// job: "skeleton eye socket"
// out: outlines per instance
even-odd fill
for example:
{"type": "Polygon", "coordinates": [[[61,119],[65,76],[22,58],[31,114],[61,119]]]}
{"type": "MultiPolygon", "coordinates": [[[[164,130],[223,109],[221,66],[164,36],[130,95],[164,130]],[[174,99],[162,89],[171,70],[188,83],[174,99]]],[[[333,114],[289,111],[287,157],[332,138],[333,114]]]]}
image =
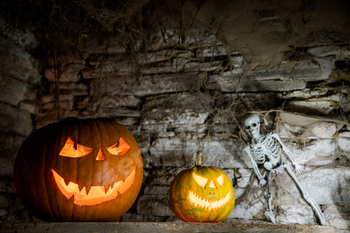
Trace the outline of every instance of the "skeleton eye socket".
{"type": "Polygon", "coordinates": [[[249,130],[250,128],[250,126],[244,126],[246,127],[244,128],[249,130]]]}
{"type": "Polygon", "coordinates": [[[251,125],[255,128],[257,125],[258,124],[254,123],[251,125]]]}

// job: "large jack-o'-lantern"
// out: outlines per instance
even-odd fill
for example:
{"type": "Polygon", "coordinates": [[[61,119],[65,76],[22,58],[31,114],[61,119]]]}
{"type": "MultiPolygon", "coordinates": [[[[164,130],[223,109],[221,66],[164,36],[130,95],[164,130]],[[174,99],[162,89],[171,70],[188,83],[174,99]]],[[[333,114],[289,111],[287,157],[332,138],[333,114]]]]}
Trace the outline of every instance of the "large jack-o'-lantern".
{"type": "Polygon", "coordinates": [[[171,183],[170,192],[170,204],[173,211],[178,218],[186,222],[210,222],[214,223],[223,221],[229,216],[233,209],[235,200],[234,195],[234,190],[231,182],[227,176],[220,169],[213,167],[207,167],[201,166],[201,151],[197,156],[196,166],[191,169],[184,170],[179,173],[171,183]]]}
{"type": "Polygon", "coordinates": [[[32,133],[25,141],[21,147],[15,160],[14,173],[15,186],[19,198],[27,209],[35,216],[45,221],[114,221],[125,213],[133,204],[139,192],[143,176],[143,165],[140,151],[136,141],[128,130],[113,120],[105,119],[90,119],[80,120],[76,118],[67,118],[59,122],[48,125],[32,133]]]}

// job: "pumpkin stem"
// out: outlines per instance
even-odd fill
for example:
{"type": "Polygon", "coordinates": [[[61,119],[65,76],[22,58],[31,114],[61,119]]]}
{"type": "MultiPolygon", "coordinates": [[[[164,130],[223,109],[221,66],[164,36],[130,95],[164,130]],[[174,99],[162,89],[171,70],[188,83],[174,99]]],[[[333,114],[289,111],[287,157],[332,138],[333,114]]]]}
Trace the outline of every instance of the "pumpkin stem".
{"type": "Polygon", "coordinates": [[[195,166],[201,166],[201,162],[203,162],[201,160],[202,152],[200,151],[198,151],[197,154],[195,166]]]}

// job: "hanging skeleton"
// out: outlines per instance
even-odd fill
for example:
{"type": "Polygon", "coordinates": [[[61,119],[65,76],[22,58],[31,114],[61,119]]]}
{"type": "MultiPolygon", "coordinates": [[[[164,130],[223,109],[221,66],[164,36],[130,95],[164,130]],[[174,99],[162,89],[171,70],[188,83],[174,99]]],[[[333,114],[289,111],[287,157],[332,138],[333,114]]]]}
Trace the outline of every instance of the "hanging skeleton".
{"type": "Polygon", "coordinates": [[[259,180],[259,185],[262,187],[267,184],[266,197],[266,210],[264,213],[265,217],[272,222],[275,223],[275,217],[272,211],[271,204],[272,196],[270,191],[271,173],[275,173],[277,174],[281,172],[286,168],[287,172],[293,179],[300,190],[304,198],[310,205],[320,220],[321,225],[326,225],[324,216],[318,205],[312,197],[302,187],[297,179],[295,174],[289,164],[284,163],[284,154],[288,157],[294,166],[297,174],[301,174],[304,170],[304,167],[298,164],[287,147],[282,142],[276,133],[272,133],[265,135],[260,135],[260,120],[258,114],[251,114],[241,119],[245,130],[251,138],[251,141],[245,149],[251,160],[254,171],[259,180]],[[257,165],[262,165],[266,170],[268,174],[261,175],[257,165]]]}

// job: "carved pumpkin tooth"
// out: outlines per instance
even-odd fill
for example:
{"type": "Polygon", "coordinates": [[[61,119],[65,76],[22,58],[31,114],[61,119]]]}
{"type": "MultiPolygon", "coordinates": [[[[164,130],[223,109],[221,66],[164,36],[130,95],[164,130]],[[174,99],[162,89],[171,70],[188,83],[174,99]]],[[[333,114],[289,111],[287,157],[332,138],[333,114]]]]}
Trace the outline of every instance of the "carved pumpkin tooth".
{"type": "Polygon", "coordinates": [[[91,186],[87,186],[85,187],[86,189],[86,194],[88,195],[91,189],[91,186]]]}
{"type": "Polygon", "coordinates": [[[113,189],[114,185],[114,183],[110,185],[110,188],[113,189]]]}
{"type": "Polygon", "coordinates": [[[111,186],[107,186],[106,188],[105,186],[105,195],[107,193],[110,187],[111,186]]]}
{"type": "Polygon", "coordinates": [[[73,194],[68,200],[73,203],[74,203],[75,198],[73,194]]]}
{"type": "Polygon", "coordinates": [[[69,185],[70,181],[68,181],[64,180],[64,181],[67,187],[69,185]]]}
{"type": "Polygon", "coordinates": [[[85,187],[82,185],[78,185],[79,192],[81,192],[81,190],[85,187]]]}

